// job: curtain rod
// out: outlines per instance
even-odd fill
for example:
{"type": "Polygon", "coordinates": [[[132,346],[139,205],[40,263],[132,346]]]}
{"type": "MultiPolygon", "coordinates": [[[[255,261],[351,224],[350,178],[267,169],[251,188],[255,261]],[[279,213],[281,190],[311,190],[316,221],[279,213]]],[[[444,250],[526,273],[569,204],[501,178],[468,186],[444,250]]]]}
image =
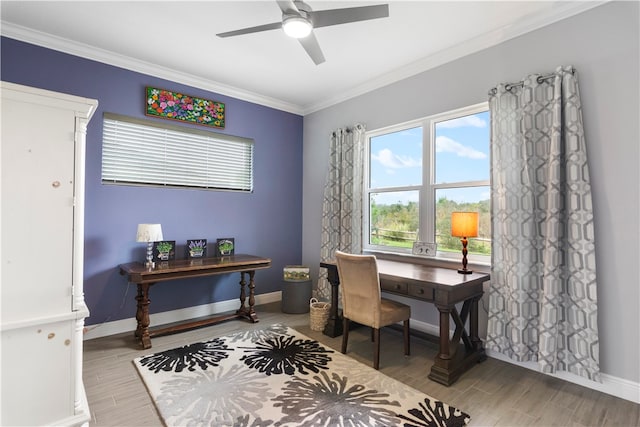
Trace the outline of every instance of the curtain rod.
{"type": "MultiPolygon", "coordinates": [[[[558,74],[554,72],[550,74],[542,76],[538,76],[536,79],[537,83],[542,84],[546,80],[550,79],[556,76],[558,74]]],[[[515,87],[522,87],[524,84],[524,80],[520,80],[522,81],[511,83],[505,83],[505,89],[508,91],[515,87]]],[[[497,87],[492,87],[488,92],[488,96],[493,96],[497,94],[497,87]]],[[[575,69],[571,67],[571,73],[573,74],[575,73],[575,69]]]]}
{"type": "Polygon", "coordinates": [[[352,126],[348,127],[340,128],[332,132],[332,136],[335,137],[337,133],[338,132],[352,133],[354,130],[364,130],[364,125],[360,123],[357,123],[352,126]]]}

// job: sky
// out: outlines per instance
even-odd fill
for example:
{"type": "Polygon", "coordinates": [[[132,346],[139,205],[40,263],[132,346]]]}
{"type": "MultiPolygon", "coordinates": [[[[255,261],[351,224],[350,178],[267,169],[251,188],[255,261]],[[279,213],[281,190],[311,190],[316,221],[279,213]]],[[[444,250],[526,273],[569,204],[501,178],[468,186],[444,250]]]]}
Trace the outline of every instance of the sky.
{"type": "MultiPolygon", "coordinates": [[[[450,120],[438,122],[435,129],[435,184],[466,181],[489,180],[489,140],[490,136],[489,121],[489,111],[450,120]]],[[[370,174],[372,188],[383,188],[416,185],[421,185],[423,166],[423,133],[430,130],[418,127],[371,138],[371,163],[370,174]]],[[[489,186],[475,188],[438,190],[436,198],[443,196],[458,202],[475,202],[489,199],[489,186]]],[[[375,201],[379,204],[413,201],[418,201],[417,192],[399,193],[378,194],[375,201]]]]}

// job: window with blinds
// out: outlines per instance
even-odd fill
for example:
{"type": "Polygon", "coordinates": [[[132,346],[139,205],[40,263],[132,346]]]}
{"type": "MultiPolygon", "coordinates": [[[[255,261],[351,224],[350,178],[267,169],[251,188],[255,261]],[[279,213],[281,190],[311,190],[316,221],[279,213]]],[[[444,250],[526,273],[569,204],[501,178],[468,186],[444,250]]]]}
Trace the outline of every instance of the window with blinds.
{"type": "Polygon", "coordinates": [[[199,188],[251,192],[253,188],[253,162],[254,140],[168,124],[161,124],[105,112],[103,122],[102,182],[106,184],[141,185],[199,188]]]}

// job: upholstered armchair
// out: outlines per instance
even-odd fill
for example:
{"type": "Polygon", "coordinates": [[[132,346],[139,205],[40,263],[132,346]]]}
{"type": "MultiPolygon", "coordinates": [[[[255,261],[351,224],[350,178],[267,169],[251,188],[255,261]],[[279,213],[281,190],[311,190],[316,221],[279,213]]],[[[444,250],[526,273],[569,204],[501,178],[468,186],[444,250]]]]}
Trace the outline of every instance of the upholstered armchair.
{"type": "Polygon", "coordinates": [[[380,283],[376,259],[374,255],[358,255],[335,251],[342,294],[343,318],[343,330],[342,353],[346,353],[348,340],[350,320],[372,328],[374,349],[373,364],[374,369],[379,369],[380,337],[380,328],[394,324],[402,321],[404,329],[404,355],[410,355],[410,344],[409,321],[411,314],[411,310],[409,306],[401,303],[385,299],[381,297],[380,283]]]}

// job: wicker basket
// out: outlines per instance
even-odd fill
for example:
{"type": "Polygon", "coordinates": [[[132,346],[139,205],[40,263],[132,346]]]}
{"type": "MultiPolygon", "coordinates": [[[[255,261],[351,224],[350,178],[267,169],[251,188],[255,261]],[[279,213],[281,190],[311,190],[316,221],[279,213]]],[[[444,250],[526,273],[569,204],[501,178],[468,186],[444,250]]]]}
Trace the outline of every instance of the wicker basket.
{"type": "Polygon", "coordinates": [[[310,324],[311,330],[316,331],[323,331],[328,319],[331,305],[327,302],[320,302],[315,298],[310,298],[310,324]]]}

